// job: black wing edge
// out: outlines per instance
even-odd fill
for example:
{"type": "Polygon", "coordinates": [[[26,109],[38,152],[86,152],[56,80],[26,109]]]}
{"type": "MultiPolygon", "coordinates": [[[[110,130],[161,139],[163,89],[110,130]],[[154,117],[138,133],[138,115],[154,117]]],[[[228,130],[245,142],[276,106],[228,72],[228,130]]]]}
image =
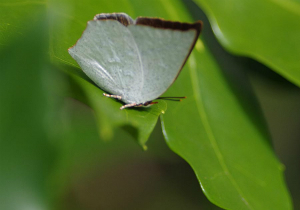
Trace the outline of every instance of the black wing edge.
{"type": "Polygon", "coordinates": [[[197,31],[196,37],[198,38],[199,35],[202,29],[202,25],[203,25],[202,21],[198,21],[194,23],[186,23],[175,21],[170,21],[159,18],[138,17],[135,21],[128,15],[124,13],[102,13],[94,16],[94,20],[116,20],[125,26],[131,25],[132,24],[149,26],[151,27],[165,29],[176,30],[185,31],[193,29],[197,31]]]}
{"type": "Polygon", "coordinates": [[[94,16],[94,20],[116,20],[125,26],[127,26],[131,24],[134,24],[134,21],[131,17],[124,13],[100,13],[102,14],[98,14],[94,16]]]}
{"type": "Polygon", "coordinates": [[[152,27],[157,28],[165,29],[176,30],[185,31],[193,29],[197,31],[196,37],[198,38],[199,35],[202,29],[202,25],[203,25],[202,21],[198,21],[194,23],[187,23],[175,21],[170,21],[159,18],[152,18],[142,17],[138,17],[135,24],[138,25],[143,25],[152,27]]]}

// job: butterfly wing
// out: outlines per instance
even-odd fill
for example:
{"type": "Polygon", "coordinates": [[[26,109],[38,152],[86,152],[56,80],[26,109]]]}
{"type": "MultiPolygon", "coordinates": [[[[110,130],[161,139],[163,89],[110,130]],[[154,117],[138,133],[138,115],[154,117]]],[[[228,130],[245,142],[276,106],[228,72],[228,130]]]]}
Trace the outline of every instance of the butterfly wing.
{"type": "Polygon", "coordinates": [[[93,21],[89,21],[88,25],[81,38],[77,41],[76,45],[69,49],[69,53],[78,63],[86,74],[102,89],[116,95],[120,95],[125,103],[142,103],[155,99],[165,92],[168,88],[176,79],[186,60],[194,46],[200,32],[202,24],[199,22],[192,24],[168,21],[154,18],[138,18],[135,22],[127,15],[123,13],[114,13],[110,14],[102,14],[96,15],[93,21]]]}
{"type": "Polygon", "coordinates": [[[142,102],[149,101],[155,99],[164,93],[173,82],[174,82],[192,50],[199,35],[202,24],[200,21],[193,24],[174,22],[150,18],[138,18],[135,25],[129,25],[128,27],[132,34],[138,49],[139,56],[141,57],[142,69],[141,68],[143,78],[138,100],[142,102]]]}
{"type": "MultiPolygon", "coordinates": [[[[104,19],[89,21],[87,27],[82,36],[77,42],[76,45],[69,49],[70,54],[78,63],[87,76],[91,79],[102,89],[112,94],[118,95],[122,96],[122,100],[126,103],[132,103],[137,101],[136,97],[133,93],[138,93],[141,88],[142,75],[141,68],[141,61],[137,50],[136,45],[131,33],[125,25],[117,20],[109,18],[104,19]]],[[[119,15],[123,17],[128,18],[133,22],[129,16],[122,14],[119,15]]]]}

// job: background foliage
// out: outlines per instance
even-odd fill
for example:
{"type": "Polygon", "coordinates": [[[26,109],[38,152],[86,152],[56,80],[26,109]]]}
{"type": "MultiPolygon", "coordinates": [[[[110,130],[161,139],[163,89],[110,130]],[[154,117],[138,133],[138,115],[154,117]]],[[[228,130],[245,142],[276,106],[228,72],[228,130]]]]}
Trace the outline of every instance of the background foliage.
{"type": "Polygon", "coordinates": [[[299,178],[299,114],[300,96],[299,92],[300,18],[300,7],[296,1],[233,1],[227,2],[199,0],[173,1],[161,0],[149,1],[127,0],[103,1],[51,0],[47,1],[1,0],[0,5],[0,76],[0,209],[187,209],[215,209],[219,207],[227,209],[291,209],[294,197],[294,208],[300,208],[298,198],[300,194],[299,178]],[[204,21],[204,31],[180,76],[165,95],[188,96],[183,103],[162,102],[147,109],[131,109],[119,111],[120,102],[101,97],[103,93],[81,71],[76,63],[67,53],[67,49],[76,43],[87,23],[96,13],[124,12],[135,18],[139,16],[161,17],[166,19],[189,22],[200,19],[204,21]],[[290,197],[283,175],[285,168],[290,197]]]}

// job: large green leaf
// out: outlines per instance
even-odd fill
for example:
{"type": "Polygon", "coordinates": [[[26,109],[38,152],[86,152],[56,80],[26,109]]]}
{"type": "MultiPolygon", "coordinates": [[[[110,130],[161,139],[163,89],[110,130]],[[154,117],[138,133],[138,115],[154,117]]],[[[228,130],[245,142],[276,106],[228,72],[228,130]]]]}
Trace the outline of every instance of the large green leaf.
{"type": "MultiPolygon", "coordinates": [[[[248,108],[242,105],[247,101],[240,101],[232,91],[214,60],[207,49],[202,46],[196,49],[189,62],[189,72],[185,73],[186,80],[182,80],[181,84],[174,84],[184,88],[180,91],[187,93],[190,99],[187,105],[183,104],[175,106],[168,105],[168,112],[162,116],[164,134],[170,148],[184,158],[193,168],[206,195],[210,201],[223,208],[230,209],[291,209],[291,202],[282,177],[283,166],[278,161],[269,145],[267,132],[255,118],[260,118],[256,109],[250,111],[254,101],[248,100],[248,108]]],[[[252,98],[246,90],[242,92],[252,98]]]]}
{"type": "Polygon", "coordinates": [[[248,81],[243,75],[239,75],[240,81],[235,81],[226,74],[222,70],[203,43],[199,41],[188,62],[188,69],[182,73],[183,79],[174,84],[174,88],[179,90],[178,94],[187,94],[188,98],[186,103],[176,105],[170,104],[166,113],[162,117],[164,134],[170,148],[184,158],[193,168],[198,178],[204,192],[211,202],[225,209],[291,209],[291,202],[285,186],[282,174],[283,167],[274,155],[269,143],[268,133],[263,123],[259,109],[252,94],[248,81]]]}
{"type": "Polygon", "coordinates": [[[296,2],[277,0],[247,0],[243,1],[237,0],[226,1],[206,0],[193,0],[198,3],[208,16],[215,34],[221,43],[229,50],[235,53],[251,57],[267,65],[280,74],[295,84],[300,86],[300,61],[299,57],[300,53],[300,4],[296,2]]]}

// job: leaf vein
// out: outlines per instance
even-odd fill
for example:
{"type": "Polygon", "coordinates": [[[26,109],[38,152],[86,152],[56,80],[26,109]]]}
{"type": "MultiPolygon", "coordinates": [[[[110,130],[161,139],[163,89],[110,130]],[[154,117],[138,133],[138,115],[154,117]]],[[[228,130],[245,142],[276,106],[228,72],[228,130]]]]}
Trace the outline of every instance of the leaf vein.
{"type": "Polygon", "coordinates": [[[196,104],[198,113],[203,124],[209,140],[215,153],[220,164],[224,172],[225,176],[227,176],[230,181],[234,187],[240,195],[242,199],[242,200],[249,209],[253,209],[253,208],[247,201],[244,194],[240,188],[238,184],[234,179],[227,166],[224,160],[224,158],[217,144],[217,142],[214,134],[210,124],[208,120],[207,114],[205,108],[203,104],[203,99],[201,94],[200,87],[198,81],[198,76],[196,71],[197,67],[197,65],[196,60],[192,52],[190,56],[189,61],[188,61],[191,79],[192,87],[194,94],[196,104]]]}

